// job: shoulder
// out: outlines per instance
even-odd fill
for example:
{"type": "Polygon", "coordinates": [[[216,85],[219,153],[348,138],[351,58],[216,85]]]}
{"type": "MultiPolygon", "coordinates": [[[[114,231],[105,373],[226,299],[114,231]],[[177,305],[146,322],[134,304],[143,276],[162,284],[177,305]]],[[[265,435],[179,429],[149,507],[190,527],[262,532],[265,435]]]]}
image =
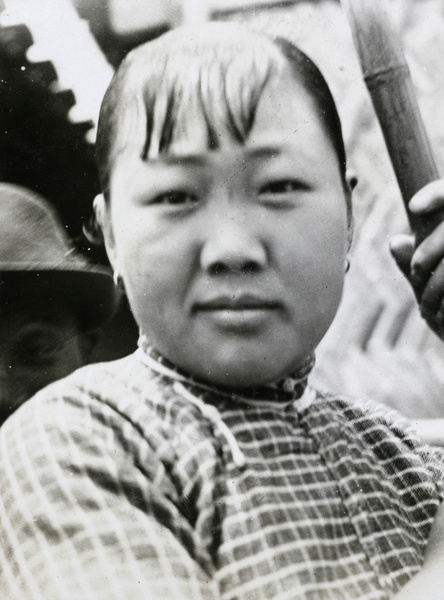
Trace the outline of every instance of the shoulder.
{"type": "Polygon", "coordinates": [[[401,438],[407,439],[411,437],[417,437],[413,423],[407,418],[397,411],[386,405],[369,399],[360,399],[343,396],[323,391],[316,390],[316,401],[314,406],[317,411],[321,411],[328,415],[328,418],[341,421],[346,427],[354,429],[357,433],[364,432],[368,435],[378,431],[385,431],[401,438]]]}
{"type": "Polygon", "coordinates": [[[175,392],[171,381],[151,371],[133,354],[121,360],[84,367],[65,378],[46,387],[18,409],[0,428],[0,479],[5,474],[1,464],[11,464],[11,472],[19,470],[21,465],[32,463],[35,468],[44,463],[50,471],[60,468],[67,472],[78,458],[78,464],[100,465],[101,469],[113,464],[124,478],[126,470],[136,465],[143,465],[140,469],[150,471],[145,475],[150,479],[161,480],[167,471],[173,471],[178,458],[187,464],[186,472],[190,476],[199,471],[199,457],[196,450],[197,445],[213,462],[217,459],[206,420],[194,408],[175,392]]]}
{"type": "Polygon", "coordinates": [[[317,399],[313,406],[314,413],[322,414],[323,423],[336,424],[337,435],[343,439],[350,451],[354,448],[362,455],[379,466],[385,472],[405,485],[414,486],[415,482],[428,483],[438,491],[440,497],[444,497],[444,449],[427,445],[416,432],[414,423],[390,407],[374,401],[353,399],[323,392],[317,392],[317,399]]]}
{"type": "Polygon", "coordinates": [[[4,423],[0,430],[0,454],[10,457],[14,453],[28,456],[29,460],[49,460],[49,455],[67,455],[68,450],[99,456],[131,456],[132,461],[142,452],[150,450],[155,453],[158,446],[162,445],[168,435],[168,427],[164,425],[161,412],[158,408],[168,394],[168,388],[158,380],[131,355],[118,361],[89,365],[78,370],[69,376],[46,387],[25,403],[4,423]],[[44,459],[45,452],[48,458],[44,459]]]}
{"type": "Polygon", "coordinates": [[[6,427],[11,422],[29,419],[31,415],[39,414],[41,418],[51,420],[57,412],[59,417],[64,416],[70,419],[76,412],[80,414],[84,412],[91,414],[101,413],[102,415],[114,413],[119,414],[123,418],[130,419],[135,406],[140,405],[142,398],[146,400],[145,405],[147,409],[152,408],[162,395],[164,388],[148,369],[141,365],[134,355],[130,355],[122,359],[115,361],[88,365],[79,369],[68,376],[45,387],[29,400],[24,403],[6,422],[6,427]]]}

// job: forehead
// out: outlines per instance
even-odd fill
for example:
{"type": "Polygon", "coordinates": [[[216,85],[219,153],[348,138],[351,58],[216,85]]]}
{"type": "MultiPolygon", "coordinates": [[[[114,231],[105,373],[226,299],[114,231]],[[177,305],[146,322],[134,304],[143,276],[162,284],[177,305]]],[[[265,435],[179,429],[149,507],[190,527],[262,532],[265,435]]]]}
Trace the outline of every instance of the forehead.
{"type": "MultiPolygon", "coordinates": [[[[251,138],[271,135],[284,136],[287,142],[298,134],[302,135],[305,133],[309,135],[316,131],[322,139],[326,135],[323,118],[314,98],[303,84],[294,78],[293,72],[289,68],[280,75],[272,79],[264,90],[256,112],[254,126],[251,132],[251,138]]],[[[313,143],[320,141],[314,137],[313,143]]]]}
{"type": "MultiPolygon", "coordinates": [[[[331,145],[325,143],[327,137],[324,123],[318,106],[313,97],[303,84],[297,80],[290,68],[286,67],[271,77],[263,89],[254,112],[253,124],[247,135],[245,140],[237,140],[231,127],[227,126],[225,111],[213,111],[210,118],[203,105],[191,101],[184,108],[175,125],[171,141],[162,153],[147,156],[148,161],[154,164],[174,157],[178,158],[192,154],[208,154],[212,149],[209,137],[209,118],[213,119],[211,125],[217,136],[218,147],[225,148],[235,145],[261,146],[292,145],[307,145],[307,137],[311,138],[310,147],[316,154],[319,150],[317,146],[322,145],[328,151],[335,152],[331,145]]],[[[132,123],[130,128],[122,121],[121,132],[127,131],[126,150],[119,155],[140,155],[147,126],[146,120],[139,105],[137,114],[127,119],[132,123]]],[[[224,102],[223,98],[217,98],[217,102],[224,102]]]]}

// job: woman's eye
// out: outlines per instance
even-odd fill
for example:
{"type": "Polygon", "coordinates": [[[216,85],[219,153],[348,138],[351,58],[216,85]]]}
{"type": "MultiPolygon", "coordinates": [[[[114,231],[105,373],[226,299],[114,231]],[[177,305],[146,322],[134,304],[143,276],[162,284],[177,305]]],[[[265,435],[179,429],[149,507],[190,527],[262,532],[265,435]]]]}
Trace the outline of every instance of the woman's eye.
{"type": "Polygon", "coordinates": [[[275,195],[288,194],[305,189],[307,188],[302,182],[295,180],[277,180],[269,183],[263,186],[260,190],[260,194],[266,194],[275,195]]]}
{"type": "Polygon", "coordinates": [[[170,205],[192,205],[198,203],[198,198],[193,194],[187,192],[172,190],[167,192],[160,194],[156,196],[152,199],[151,204],[170,205]]]}

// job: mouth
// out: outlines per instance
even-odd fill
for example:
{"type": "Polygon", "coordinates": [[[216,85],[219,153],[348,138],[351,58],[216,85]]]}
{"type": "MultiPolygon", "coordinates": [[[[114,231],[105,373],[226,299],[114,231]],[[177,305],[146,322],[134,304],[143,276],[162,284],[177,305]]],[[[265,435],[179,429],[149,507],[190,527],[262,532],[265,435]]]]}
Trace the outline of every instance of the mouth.
{"type": "Polygon", "coordinates": [[[215,324],[225,329],[247,331],[256,329],[267,322],[273,312],[280,310],[280,304],[274,300],[251,294],[234,294],[230,295],[222,295],[210,298],[195,304],[193,313],[207,316],[215,324]]]}
{"type": "Polygon", "coordinates": [[[279,308],[279,303],[271,299],[264,298],[260,296],[248,293],[249,294],[234,294],[230,295],[226,294],[210,298],[195,304],[195,310],[200,311],[216,311],[220,310],[225,311],[243,311],[266,310],[271,310],[279,308]]]}

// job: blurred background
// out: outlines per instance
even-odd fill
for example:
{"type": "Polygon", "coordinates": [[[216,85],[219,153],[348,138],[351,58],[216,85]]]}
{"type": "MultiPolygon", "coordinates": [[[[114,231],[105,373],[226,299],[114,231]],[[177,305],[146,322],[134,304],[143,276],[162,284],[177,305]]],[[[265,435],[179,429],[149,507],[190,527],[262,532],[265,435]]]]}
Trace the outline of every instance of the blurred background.
{"type": "MultiPolygon", "coordinates": [[[[90,221],[93,198],[99,189],[94,161],[94,139],[100,101],[116,66],[131,48],[182,23],[198,23],[204,20],[238,20],[294,40],[319,65],[331,87],[342,119],[350,166],[360,179],[354,195],[355,233],[343,302],[336,320],[320,347],[313,381],[322,388],[385,402],[411,417],[444,417],[444,346],[427,328],[419,316],[413,295],[388,254],[388,241],[393,234],[407,231],[407,223],[398,189],[373,110],[361,76],[348,25],[339,3],[334,0],[274,1],[256,0],[0,0],[0,180],[27,186],[52,201],[78,249],[95,262],[107,263],[103,250],[90,244],[82,234],[82,227],[90,221]]],[[[392,21],[401,35],[426,127],[430,136],[440,170],[444,174],[444,0],[387,0],[392,21]]],[[[96,352],[94,360],[110,359],[125,355],[135,347],[138,333],[125,302],[96,352]]]]}

